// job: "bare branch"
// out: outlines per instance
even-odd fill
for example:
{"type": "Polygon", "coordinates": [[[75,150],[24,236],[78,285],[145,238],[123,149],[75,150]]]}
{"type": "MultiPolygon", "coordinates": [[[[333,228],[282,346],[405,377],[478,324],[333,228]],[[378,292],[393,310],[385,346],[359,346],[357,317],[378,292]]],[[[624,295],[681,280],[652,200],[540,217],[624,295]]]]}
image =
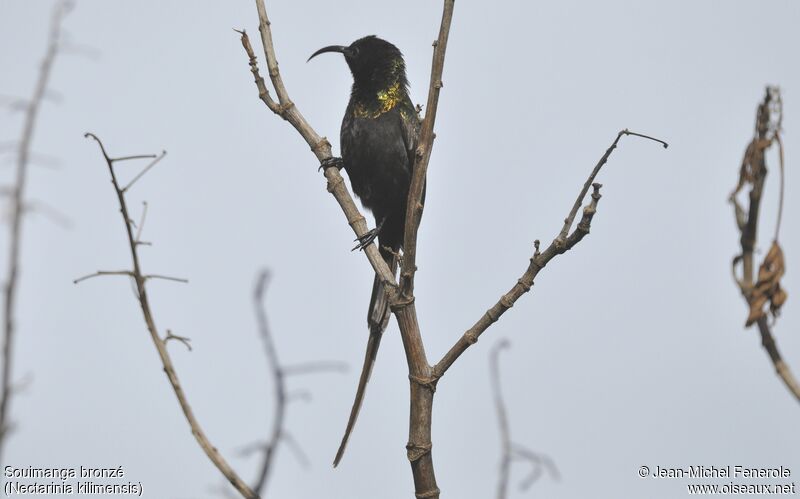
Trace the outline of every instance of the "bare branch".
{"type": "Polygon", "coordinates": [[[147,328],[161,361],[166,375],[196,440],[207,456],[233,487],[246,499],[254,499],[259,497],[238,475],[230,466],[217,449],[208,439],[195,416],[182,387],[167,349],[166,344],[170,337],[181,340],[167,331],[166,339],[162,340],[155,323],[154,317],[150,306],[146,288],[146,279],[164,276],[146,275],[142,272],[138,252],[138,247],[133,231],[124,189],[120,187],[114,168],[114,160],[109,157],[102,142],[96,135],[89,133],[84,135],[96,141],[106,162],[115,192],[117,196],[127,236],[132,262],[133,270],[129,272],[135,283],[137,296],[147,328]]]}
{"type": "Polygon", "coordinates": [[[144,226],[146,219],[148,208],[148,203],[145,201],[142,202],[143,208],[142,215],[139,223],[137,228],[137,232],[135,238],[135,240],[138,245],[142,245],[141,236],[144,226]]]}
{"type": "Polygon", "coordinates": [[[1,386],[0,401],[0,463],[1,461],[9,426],[10,401],[12,394],[13,357],[15,334],[15,317],[16,297],[19,274],[22,227],[26,204],[25,197],[27,182],[28,168],[31,158],[31,146],[39,111],[46,94],[52,68],[58,52],[63,19],[73,5],[67,1],[60,1],[53,7],[46,51],[40,67],[39,75],[31,99],[25,102],[25,113],[23,129],[16,156],[16,178],[14,184],[11,203],[12,210],[9,236],[10,246],[7,267],[7,279],[3,287],[4,301],[4,317],[1,386]]]}
{"type": "MultiPolygon", "coordinates": [[[[160,155],[156,156],[154,160],[150,163],[131,180],[129,182],[126,186],[122,188],[122,193],[126,192],[141,178],[153,167],[165,157],[167,153],[166,151],[162,151],[160,155]]],[[[120,161],[124,159],[135,159],[135,156],[124,158],[118,158],[111,161],[120,161]]],[[[146,157],[153,157],[151,156],[143,156],[146,157]]]]}
{"type": "Polygon", "coordinates": [[[522,491],[526,490],[536,481],[540,478],[544,471],[548,471],[554,480],[560,480],[560,474],[554,462],[546,455],[533,452],[515,443],[512,450],[514,459],[527,461],[531,465],[531,469],[527,477],[521,482],[519,487],[522,491]]]}
{"type": "Polygon", "coordinates": [[[151,159],[158,158],[158,155],[154,154],[146,154],[144,155],[134,155],[112,158],[110,160],[112,163],[132,160],[145,159],[151,159]]]}
{"type": "Polygon", "coordinates": [[[422,123],[416,152],[412,179],[408,195],[404,241],[404,255],[402,266],[400,284],[404,300],[409,302],[413,297],[414,276],[416,271],[416,258],[417,236],[423,210],[422,197],[426,181],[427,169],[431,155],[435,136],[434,127],[437,112],[440,91],[443,86],[442,78],[445,56],[454,7],[454,0],[444,0],[442,18],[438,37],[433,43],[434,50],[429,87],[426,106],[426,114],[422,123]]]}
{"type": "Polygon", "coordinates": [[[281,435],[281,439],[286,443],[290,450],[291,450],[302,467],[307,468],[311,465],[307,456],[304,452],[302,448],[297,441],[291,434],[287,432],[283,432],[281,435]]]}
{"type": "MultiPolygon", "coordinates": [[[[526,270],[511,289],[470,328],[462,336],[435,366],[433,372],[434,378],[439,379],[460,356],[473,344],[477,342],[480,335],[502,316],[524,294],[530,291],[539,272],[556,256],[562,254],[571,249],[587,235],[599,201],[601,197],[600,190],[602,185],[593,181],[614,150],[623,135],[641,135],[622,129],[601,158],[591,173],[575,204],[579,207],[588,191],[589,186],[593,187],[590,203],[584,208],[582,217],[572,234],[565,233],[564,228],[544,251],[540,251],[538,239],[535,244],[535,251],[526,270]]],[[[565,228],[568,232],[573,223],[577,210],[574,205],[565,220],[565,228]]],[[[657,139],[652,139],[664,144],[666,143],[657,139]]]]}
{"type": "Polygon", "coordinates": [[[512,461],[521,459],[530,463],[532,467],[530,473],[520,485],[521,490],[525,490],[541,476],[544,469],[550,471],[554,478],[558,479],[558,472],[552,460],[548,457],[531,451],[519,445],[512,442],[506,406],[503,400],[499,358],[500,352],[511,347],[507,339],[500,339],[490,351],[490,376],[501,441],[501,457],[499,467],[499,474],[496,499],[505,499],[508,495],[508,487],[512,461]]]}
{"type": "Polygon", "coordinates": [[[262,270],[257,277],[253,293],[253,297],[259,333],[263,342],[268,363],[274,381],[275,399],[271,433],[269,439],[270,443],[266,446],[263,460],[260,466],[256,481],[252,488],[259,494],[263,493],[271,472],[283,429],[286,412],[287,396],[284,378],[269,327],[264,306],[264,298],[270,275],[267,270],[262,270]]]}
{"type": "Polygon", "coordinates": [[[192,351],[192,348],[190,344],[191,339],[187,337],[173,334],[170,329],[166,329],[166,336],[163,341],[164,345],[170,340],[175,340],[181,343],[190,351],[192,351]]]}
{"type": "Polygon", "coordinates": [[[619,132],[615,140],[597,164],[585,183],[565,221],[563,228],[558,237],[561,244],[563,244],[573,223],[578,210],[595,178],[599,172],[606,163],[610,155],[616,148],[620,139],[624,135],[629,135],[641,137],[661,143],[665,149],[668,147],[667,143],[659,139],[633,132],[626,129],[619,132]]]}
{"type": "Polygon", "coordinates": [[[509,348],[510,343],[504,339],[497,342],[490,353],[490,376],[494,398],[495,409],[497,414],[501,445],[501,456],[499,468],[499,475],[496,499],[505,499],[507,496],[508,484],[510,477],[510,470],[512,454],[510,432],[507,413],[502,394],[499,367],[499,355],[502,350],[509,348]]]}
{"type": "MultiPolygon", "coordinates": [[[[440,494],[436,481],[432,457],[431,428],[433,395],[439,378],[479,335],[523,293],[529,290],[535,276],[542,267],[557,254],[565,252],[576,244],[587,234],[600,197],[600,184],[587,183],[594,186],[592,198],[575,230],[557,245],[555,240],[544,252],[539,252],[538,245],[529,269],[515,288],[501,299],[445,356],[434,368],[429,365],[422,340],[415,307],[413,291],[416,260],[417,233],[423,207],[421,203],[427,168],[435,135],[434,126],[442,80],[444,58],[455,0],[443,0],[444,6],[439,34],[434,46],[433,62],[425,117],[423,121],[416,155],[413,178],[409,192],[399,290],[393,275],[373,244],[368,245],[364,252],[380,280],[385,283],[388,302],[398,322],[408,365],[410,385],[410,409],[409,438],[406,448],[414,479],[415,493],[418,498],[438,499],[440,494]]],[[[291,100],[281,78],[272,40],[271,26],[263,0],[255,0],[259,16],[259,26],[264,53],[277,100],[270,94],[265,81],[260,75],[254,52],[247,34],[239,30],[260,98],[269,109],[291,124],[305,140],[319,161],[324,165],[331,157],[331,147],[327,140],[314,131],[291,100]]],[[[344,213],[349,224],[360,239],[366,232],[366,221],[356,207],[337,168],[323,168],[328,184],[328,191],[333,194],[344,213]]],[[[626,130],[619,134],[640,135],[626,130]]]]}
{"type": "Polygon", "coordinates": [[[102,276],[111,276],[122,275],[130,277],[134,277],[134,273],[132,271],[124,270],[120,270],[118,271],[98,271],[94,273],[83,276],[72,281],[76,284],[89,279],[102,276]]]}
{"type": "MultiPolygon", "coordinates": [[[[289,98],[279,73],[277,59],[275,55],[270,26],[263,0],[256,0],[263,48],[272,80],[280,82],[281,91],[277,93],[281,99],[278,104],[270,99],[263,79],[260,75],[256,61],[256,57],[246,31],[237,31],[241,36],[241,42],[248,56],[250,66],[259,92],[259,96],[272,111],[290,123],[304,139],[320,163],[331,158],[331,146],[327,139],[319,136],[306,120],[297,107],[289,98]]],[[[355,204],[337,168],[324,168],[323,172],[327,182],[327,190],[334,196],[344,213],[349,224],[357,237],[362,238],[368,231],[366,220],[355,204]]],[[[390,289],[395,289],[397,285],[393,274],[381,256],[376,246],[372,244],[365,248],[364,253],[376,273],[390,289]]]]}
{"type": "Polygon", "coordinates": [[[148,274],[143,276],[144,280],[154,279],[158,279],[165,280],[182,283],[189,283],[188,279],[168,276],[156,274],[148,274]]]}

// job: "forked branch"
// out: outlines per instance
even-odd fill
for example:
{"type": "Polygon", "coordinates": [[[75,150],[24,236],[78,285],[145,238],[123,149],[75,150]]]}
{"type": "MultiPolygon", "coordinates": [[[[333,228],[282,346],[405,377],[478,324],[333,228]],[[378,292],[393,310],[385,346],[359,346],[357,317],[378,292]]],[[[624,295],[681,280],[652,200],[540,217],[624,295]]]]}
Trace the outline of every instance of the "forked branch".
{"type": "Polygon", "coordinates": [[[262,339],[269,368],[274,382],[275,400],[271,429],[268,442],[261,447],[264,455],[259,468],[256,481],[252,488],[259,494],[263,494],[271,473],[280,444],[284,442],[292,445],[302,463],[305,458],[297,443],[290,438],[285,428],[286,411],[292,395],[287,392],[286,378],[291,375],[298,374],[332,372],[344,372],[347,366],[340,362],[328,361],[312,362],[286,367],[282,365],[279,359],[272,334],[268,324],[264,301],[270,275],[268,271],[262,269],[257,278],[253,293],[253,298],[259,333],[262,339]]]}
{"type": "Polygon", "coordinates": [[[526,270],[509,291],[502,296],[495,305],[485,312],[471,328],[467,330],[435,366],[433,373],[434,378],[439,379],[461,355],[472,345],[477,342],[480,335],[502,316],[524,294],[531,290],[537,275],[553,258],[570,250],[588,234],[601,196],[600,192],[601,184],[593,182],[618,144],[622,136],[629,135],[646,138],[661,143],[664,147],[668,147],[667,142],[624,129],[619,132],[615,139],[598,162],[585,183],[575,203],[564,221],[564,228],[544,251],[540,251],[540,243],[537,239],[534,243],[534,253],[526,270]],[[584,208],[582,216],[575,229],[570,235],[570,231],[578,210],[588,191],[592,186],[591,200],[584,208]]]}
{"type": "MultiPolygon", "coordinates": [[[[453,13],[454,0],[445,0],[439,35],[435,43],[426,113],[422,125],[416,154],[413,178],[409,193],[404,240],[404,253],[399,286],[373,243],[366,248],[365,253],[377,275],[386,283],[389,303],[398,323],[407,359],[410,388],[410,403],[409,439],[406,448],[414,479],[415,496],[420,499],[438,499],[440,492],[436,482],[432,457],[431,429],[433,397],[438,380],[463,352],[525,292],[529,290],[536,275],[554,256],[565,252],[574,246],[588,233],[600,196],[600,184],[594,183],[595,177],[623,135],[641,135],[627,130],[620,132],[590,176],[566,222],[563,236],[559,235],[545,251],[540,253],[538,240],[528,269],[513,288],[469,330],[462,337],[434,368],[428,363],[417,318],[413,293],[416,258],[417,233],[423,207],[421,202],[434,136],[434,126],[442,80],[443,67],[449,31],[453,13]],[[591,185],[595,189],[576,229],[568,234],[578,210],[591,185]]],[[[321,163],[332,157],[330,144],[310,127],[289,97],[278,70],[270,26],[263,0],[255,0],[259,16],[259,26],[262,43],[277,101],[271,95],[258,69],[255,55],[246,32],[239,31],[259,93],[259,97],[271,111],[290,122],[306,141],[321,163]]],[[[364,236],[367,226],[364,218],[355,206],[338,170],[334,168],[324,168],[329,191],[334,195],[357,236],[364,236]]]]}
{"type": "Polygon", "coordinates": [[[531,466],[530,473],[520,485],[520,489],[524,490],[531,486],[542,474],[544,470],[548,470],[555,479],[559,479],[559,473],[551,459],[545,455],[533,452],[512,441],[506,406],[503,398],[499,358],[501,351],[510,348],[510,343],[504,338],[495,344],[490,353],[490,376],[501,441],[501,454],[496,499],[507,499],[510,479],[511,465],[514,460],[519,460],[527,462],[531,466]]]}

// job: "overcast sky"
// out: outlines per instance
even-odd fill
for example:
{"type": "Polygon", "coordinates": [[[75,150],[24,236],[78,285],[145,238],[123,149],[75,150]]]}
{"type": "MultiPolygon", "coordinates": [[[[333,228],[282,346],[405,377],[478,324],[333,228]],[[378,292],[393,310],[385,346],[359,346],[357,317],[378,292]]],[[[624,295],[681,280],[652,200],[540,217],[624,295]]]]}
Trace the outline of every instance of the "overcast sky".
{"type": "MultiPolygon", "coordinates": [[[[797,56],[800,3],[785,1],[695,1],[457,2],[447,55],[419,249],[416,302],[427,352],[434,362],[525,271],[535,238],[548,243],[556,234],[586,176],[622,127],[666,139],[671,147],[626,137],[599,178],[604,192],[590,236],[541,272],[534,286],[439,383],[434,410],[434,458],[444,498],[488,498],[494,495],[499,454],[498,433],[488,380],[488,352],[497,339],[509,338],[514,348],[503,356],[502,372],[514,440],[555,460],[562,480],[544,477],[525,495],[512,488],[511,497],[684,497],[687,483],[723,483],[728,480],[640,479],[639,466],[787,466],[796,482],[800,473],[799,407],[775,375],[755,330],[743,330],[747,311],[729,272],[739,242],[728,198],[766,84],[780,84],[785,102],[786,202],[782,240],[789,270],[783,281],[790,298],[774,331],[787,361],[800,374],[800,280],[795,269],[800,257],[800,178],[795,173],[800,143],[800,73],[797,56]]],[[[291,390],[308,390],[314,398],[290,406],[286,428],[308,454],[307,470],[283,447],[267,495],[282,498],[409,498],[414,493],[406,455],[408,392],[405,359],[395,323],[388,329],[358,425],[339,469],[330,466],[348,414],[363,354],[372,271],[362,255],[350,252],[353,236],[302,138],[259,101],[235,27],[258,33],[253,1],[80,0],[64,25],[72,42],[95,49],[99,56],[59,55],[50,86],[62,99],[44,105],[33,148],[60,161],[56,169],[32,166],[28,195],[58,208],[73,222],[66,230],[39,216],[29,217],[24,231],[15,378],[32,380],[11,409],[16,426],[2,463],[18,467],[125,466],[126,478],[143,483],[146,498],[216,498],[224,481],[193,440],[158,361],[130,286],[124,278],[96,279],[74,286],[72,279],[100,269],[120,269],[130,265],[124,230],[102,157],[83,132],[100,135],[112,156],[168,151],[168,157],[130,191],[130,207],[138,215],[143,199],[151,206],[143,237],[155,244],[142,249],[145,271],[189,278],[189,285],[152,281],[149,288],[158,326],[192,338],[193,351],[169,344],[190,401],[213,443],[249,482],[258,460],[237,455],[241,448],[266,437],[274,400],[252,308],[251,289],[258,268],[270,267],[274,277],[266,303],[280,356],[286,364],[323,359],[350,363],[349,373],[291,378],[291,390]]],[[[304,62],[317,48],[375,34],[394,42],[406,56],[413,101],[423,103],[442,2],[294,1],[268,1],[281,70],[292,98],[314,127],[338,148],[339,127],[352,79],[341,56],[331,55],[304,62]]],[[[32,91],[46,39],[51,1],[0,0],[0,95],[27,96],[32,91]]],[[[776,175],[769,176],[759,254],[767,250],[776,206],[776,175]]],[[[0,110],[0,142],[19,137],[22,114],[0,110]]],[[[9,182],[14,169],[5,155],[2,179],[9,182]]],[[[139,167],[123,163],[120,174],[128,179],[139,167]]],[[[3,262],[8,241],[5,231],[0,238],[3,262]]],[[[514,467],[515,483],[527,470],[514,467]]]]}

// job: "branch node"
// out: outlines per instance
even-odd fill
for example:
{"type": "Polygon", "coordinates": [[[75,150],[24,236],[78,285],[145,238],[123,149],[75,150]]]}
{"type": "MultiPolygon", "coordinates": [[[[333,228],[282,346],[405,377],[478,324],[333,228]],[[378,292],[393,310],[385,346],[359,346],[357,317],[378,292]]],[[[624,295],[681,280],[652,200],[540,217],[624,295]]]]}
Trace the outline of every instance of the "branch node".
{"type": "Polygon", "coordinates": [[[192,348],[190,344],[191,339],[187,337],[183,336],[175,335],[172,333],[170,329],[167,329],[165,338],[162,340],[165,345],[170,340],[175,340],[181,343],[190,351],[192,351],[192,348]]]}
{"type": "MultiPolygon", "coordinates": [[[[333,193],[343,182],[343,177],[339,176],[332,179],[328,179],[326,188],[329,193],[333,193]]],[[[364,220],[363,216],[359,219],[364,220]]],[[[351,224],[352,227],[352,221],[351,224]]]]}
{"type": "Polygon", "coordinates": [[[435,393],[439,377],[435,375],[428,377],[418,377],[414,375],[408,374],[409,380],[429,390],[433,393],[435,393]]]}
{"type": "Polygon", "coordinates": [[[415,494],[415,498],[419,499],[438,498],[440,494],[440,489],[436,488],[435,488],[423,493],[419,493],[415,494]]]}
{"type": "Polygon", "coordinates": [[[312,152],[318,154],[326,150],[331,148],[331,144],[326,137],[322,137],[321,139],[314,144],[311,148],[312,152]]]}
{"type": "Polygon", "coordinates": [[[398,299],[395,303],[390,304],[390,308],[393,313],[396,313],[401,310],[407,307],[415,302],[415,297],[411,296],[410,298],[406,297],[402,299],[398,299]]]}
{"type": "MultiPolygon", "coordinates": [[[[406,446],[407,452],[407,456],[410,462],[416,462],[424,456],[430,453],[432,449],[432,444],[428,443],[419,445],[409,442],[406,446]]],[[[417,495],[417,497],[433,497],[431,496],[423,496],[417,495]]]]}

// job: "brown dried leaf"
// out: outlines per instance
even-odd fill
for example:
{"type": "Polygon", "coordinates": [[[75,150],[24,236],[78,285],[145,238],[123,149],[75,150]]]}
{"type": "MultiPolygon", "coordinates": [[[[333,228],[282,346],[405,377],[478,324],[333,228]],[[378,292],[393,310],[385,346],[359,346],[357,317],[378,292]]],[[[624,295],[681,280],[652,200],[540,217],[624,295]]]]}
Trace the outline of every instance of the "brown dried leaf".
{"type": "Polygon", "coordinates": [[[758,320],[765,316],[764,306],[768,301],[770,304],[770,311],[775,318],[779,315],[780,309],[787,299],[787,292],[780,287],[780,280],[785,272],[785,262],[782,250],[775,240],[759,269],[758,280],[750,296],[750,313],[746,322],[747,328],[758,320]]]}

